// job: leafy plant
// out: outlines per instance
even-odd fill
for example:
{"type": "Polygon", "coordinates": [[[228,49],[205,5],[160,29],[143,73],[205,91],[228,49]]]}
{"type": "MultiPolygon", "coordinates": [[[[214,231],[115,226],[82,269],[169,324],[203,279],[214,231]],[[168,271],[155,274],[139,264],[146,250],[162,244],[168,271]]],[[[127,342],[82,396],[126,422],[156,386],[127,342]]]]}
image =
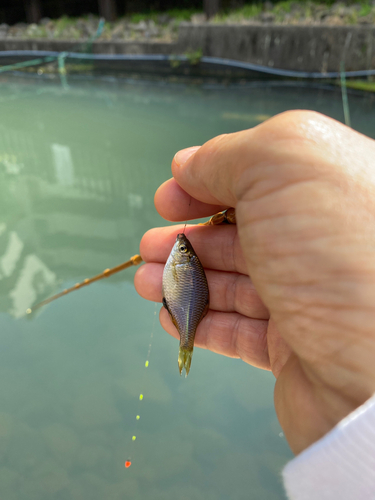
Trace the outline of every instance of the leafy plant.
{"type": "Polygon", "coordinates": [[[179,21],[190,21],[192,15],[203,12],[196,9],[178,9],[174,8],[176,9],[171,9],[167,11],[167,13],[170,17],[179,21]]]}
{"type": "Polygon", "coordinates": [[[150,18],[150,14],[148,12],[147,14],[143,13],[134,13],[136,14],[132,14],[130,18],[130,22],[134,24],[138,24],[139,22],[147,20],[150,18]]]}
{"type": "Polygon", "coordinates": [[[277,3],[274,8],[275,13],[290,13],[292,8],[292,4],[295,3],[291,0],[284,0],[282,1],[277,3]]]}
{"type": "Polygon", "coordinates": [[[66,16],[61,17],[55,21],[55,35],[58,36],[66,29],[72,26],[76,23],[76,19],[74,18],[70,18],[66,16]]]}
{"type": "Polygon", "coordinates": [[[360,16],[360,17],[369,15],[372,11],[372,6],[369,4],[362,4],[360,11],[358,12],[358,16],[360,16]]]}
{"type": "Polygon", "coordinates": [[[187,52],[186,51],[185,55],[187,58],[187,59],[191,65],[197,65],[200,61],[203,55],[202,49],[200,48],[195,51],[187,52]]]}
{"type": "Polygon", "coordinates": [[[349,88],[356,89],[364,91],[373,92],[375,92],[375,82],[373,81],[353,80],[347,80],[345,85],[349,88]]]}

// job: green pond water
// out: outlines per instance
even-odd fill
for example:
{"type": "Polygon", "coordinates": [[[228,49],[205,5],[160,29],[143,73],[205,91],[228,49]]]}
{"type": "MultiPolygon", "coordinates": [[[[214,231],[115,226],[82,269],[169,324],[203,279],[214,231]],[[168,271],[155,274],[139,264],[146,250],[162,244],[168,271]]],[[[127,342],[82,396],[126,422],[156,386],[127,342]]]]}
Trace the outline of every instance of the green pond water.
{"type": "MultiPolygon", "coordinates": [[[[178,342],[163,331],[156,316],[160,306],[139,298],[133,286],[134,268],[60,299],[27,318],[24,313],[32,304],[83,279],[122,262],[138,252],[141,236],[150,227],[169,224],[158,216],[153,205],[153,195],[158,186],[170,176],[170,162],[177,149],[203,143],[215,135],[254,126],[269,116],[291,108],[311,108],[343,120],[341,94],[329,90],[260,85],[238,89],[109,80],[75,80],[64,90],[58,82],[5,76],[0,81],[0,498],[4,500],[171,500],[284,499],[280,470],[292,456],[275,415],[273,404],[273,376],[234,360],[196,349],[189,378],[179,377],[177,365],[178,342]],[[152,333],[149,368],[145,368],[152,333]],[[125,470],[124,461],[130,458],[133,466],[125,470]]],[[[348,96],[353,127],[373,137],[375,130],[375,102],[370,96],[348,96]]]]}

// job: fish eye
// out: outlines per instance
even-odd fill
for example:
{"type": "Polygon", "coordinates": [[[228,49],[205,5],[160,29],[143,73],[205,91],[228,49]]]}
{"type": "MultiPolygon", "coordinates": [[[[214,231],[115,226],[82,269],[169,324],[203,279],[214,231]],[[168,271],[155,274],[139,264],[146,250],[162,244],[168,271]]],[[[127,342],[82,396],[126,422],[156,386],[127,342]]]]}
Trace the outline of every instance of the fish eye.
{"type": "Polygon", "coordinates": [[[180,245],[179,249],[181,253],[185,253],[187,252],[187,248],[186,245],[180,245]]]}

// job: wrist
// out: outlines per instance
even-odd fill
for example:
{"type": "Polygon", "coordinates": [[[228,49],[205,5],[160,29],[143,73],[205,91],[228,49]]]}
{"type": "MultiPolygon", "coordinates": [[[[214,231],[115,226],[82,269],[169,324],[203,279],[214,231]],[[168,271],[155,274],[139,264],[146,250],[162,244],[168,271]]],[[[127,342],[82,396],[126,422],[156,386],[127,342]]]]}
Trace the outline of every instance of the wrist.
{"type": "MultiPolygon", "coordinates": [[[[301,363],[295,354],[292,354],[282,370],[276,382],[274,395],[276,412],[281,426],[292,451],[296,454],[300,453],[331,431],[337,424],[369,399],[374,394],[375,390],[364,390],[362,385],[357,386],[346,374],[342,372],[342,386],[340,390],[330,386],[315,375],[310,368],[301,363]]],[[[366,386],[371,386],[368,379],[366,386]]]]}

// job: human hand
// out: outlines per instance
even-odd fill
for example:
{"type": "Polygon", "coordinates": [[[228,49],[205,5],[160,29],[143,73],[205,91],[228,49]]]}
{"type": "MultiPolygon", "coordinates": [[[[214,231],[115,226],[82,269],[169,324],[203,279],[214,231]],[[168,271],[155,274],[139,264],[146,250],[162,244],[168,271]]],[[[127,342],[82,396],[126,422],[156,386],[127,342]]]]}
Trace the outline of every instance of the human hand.
{"type": "MultiPolygon", "coordinates": [[[[198,327],[195,344],[273,371],[277,379],[275,390],[275,407],[282,427],[292,449],[298,453],[321,437],[345,416],[375,393],[375,142],[333,120],[313,112],[297,111],[279,115],[252,129],[215,138],[198,148],[178,152],[172,163],[173,178],[162,185],[155,196],[155,205],[162,216],[173,221],[204,217],[231,206],[236,208],[237,226],[188,227],[186,233],[207,272],[210,291],[210,311],[198,327]]],[[[138,270],[135,281],[138,292],[148,299],[161,301],[161,283],[163,267],[181,226],[150,230],[142,239],[141,254],[147,264],[138,270]]],[[[163,326],[171,335],[178,336],[166,311],[162,309],[160,317],[163,326]]]]}

